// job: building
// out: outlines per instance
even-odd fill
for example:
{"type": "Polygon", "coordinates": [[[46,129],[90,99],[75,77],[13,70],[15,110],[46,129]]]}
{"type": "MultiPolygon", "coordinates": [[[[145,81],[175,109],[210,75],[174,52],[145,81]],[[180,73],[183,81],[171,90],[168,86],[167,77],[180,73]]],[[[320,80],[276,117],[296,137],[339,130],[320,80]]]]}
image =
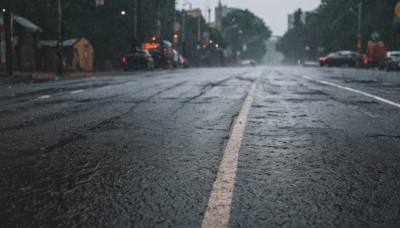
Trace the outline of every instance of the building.
{"type": "MultiPolygon", "coordinates": [[[[42,29],[28,20],[20,16],[12,15],[12,47],[13,69],[20,71],[32,71],[37,70],[39,62],[38,59],[38,49],[37,47],[39,36],[42,32],[42,29]]],[[[0,25],[1,29],[0,36],[0,71],[4,71],[6,66],[6,44],[4,23],[3,19],[3,15],[0,14],[0,25]]]]}
{"type": "MultiPolygon", "coordinates": [[[[93,71],[93,64],[94,50],[92,44],[88,40],[84,38],[78,39],[71,39],[63,41],[63,63],[65,71],[93,71]]],[[[57,71],[57,40],[43,40],[39,42],[40,46],[41,59],[41,70],[46,71],[57,71]]]]}
{"type": "Polygon", "coordinates": [[[222,18],[223,18],[228,14],[239,9],[235,8],[227,7],[226,5],[222,6],[221,1],[218,6],[218,7],[215,8],[215,28],[216,28],[220,31],[222,31],[222,18]]]}
{"type": "Polygon", "coordinates": [[[202,17],[202,12],[200,8],[197,8],[193,9],[184,11],[186,12],[186,15],[193,17],[202,17]]]}

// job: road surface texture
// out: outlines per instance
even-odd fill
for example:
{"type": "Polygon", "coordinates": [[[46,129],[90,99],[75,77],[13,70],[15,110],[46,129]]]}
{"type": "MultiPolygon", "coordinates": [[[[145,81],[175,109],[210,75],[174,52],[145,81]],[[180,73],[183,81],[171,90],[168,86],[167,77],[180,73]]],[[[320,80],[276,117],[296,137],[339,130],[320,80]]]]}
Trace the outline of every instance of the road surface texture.
{"type": "Polygon", "coordinates": [[[400,73],[387,73],[370,70],[288,67],[256,67],[252,68],[223,68],[144,72],[131,72],[125,75],[95,77],[35,84],[8,84],[0,86],[0,221],[3,227],[400,227],[400,73]]]}

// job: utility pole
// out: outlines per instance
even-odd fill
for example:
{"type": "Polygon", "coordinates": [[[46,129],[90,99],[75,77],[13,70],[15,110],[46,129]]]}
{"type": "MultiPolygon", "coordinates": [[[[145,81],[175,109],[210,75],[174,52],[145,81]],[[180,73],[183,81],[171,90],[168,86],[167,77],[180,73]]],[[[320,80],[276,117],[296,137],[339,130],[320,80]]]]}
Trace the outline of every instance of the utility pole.
{"type": "Polygon", "coordinates": [[[185,26],[186,22],[186,12],[184,8],[187,5],[189,5],[189,10],[193,9],[192,8],[192,4],[190,2],[186,2],[183,4],[182,13],[182,33],[181,37],[182,43],[182,55],[186,54],[185,53],[185,44],[186,38],[185,34],[186,32],[186,27],[185,29],[186,25],[185,26]]]}
{"type": "Polygon", "coordinates": [[[12,18],[11,7],[11,0],[6,0],[5,5],[4,20],[5,28],[5,32],[6,52],[6,73],[10,75],[12,75],[13,71],[12,50],[12,21],[11,16],[12,18]]]}
{"type": "Polygon", "coordinates": [[[58,31],[57,50],[58,61],[57,68],[57,75],[62,76],[64,72],[63,65],[63,34],[64,30],[63,21],[63,0],[58,0],[58,31]]]}
{"type": "Polygon", "coordinates": [[[358,16],[357,33],[357,52],[360,53],[361,53],[362,45],[362,39],[361,26],[362,20],[362,7],[363,5],[362,0],[360,0],[358,7],[358,16]]]}
{"type": "Polygon", "coordinates": [[[200,48],[201,42],[201,17],[203,16],[199,15],[198,17],[197,24],[198,22],[197,29],[197,50],[201,49],[200,48]]]}
{"type": "Polygon", "coordinates": [[[222,5],[221,0],[219,0],[218,9],[218,22],[219,20],[217,27],[218,25],[217,29],[218,27],[219,31],[222,31],[222,5]]]}
{"type": "Polygon", "coordinates": [[[159,0],[157,0],[157,38],[160,42],[161,40],[161,16],[160,5],[161,1],[159,0]]]}
{"type": "Polygon", "coordinates": [[[185,20],[186,12],[184,8],[182,10],[182,32],[181,36],[182,46],[182,54],[183,52],[184,47],[183,47],[185,40],[185,31],[186,33],[185,29],[186,25],[185,27],[185,20]]]}
{"type": "Polygon", "coordinates": [[[211,25],[211,8],[208,8],[208,23],[210,27],[211,25]]]}
{"type": "Polygon", "coordinates": [[[361,28],[362,12],[362,8],[363,4],[362,0],[360,0],[358,7],[359,8],[358,13],[358,32],[361,32],[361,28]]]}
{"type": "Polygon", "coordinates": [[[134,32],[133,30],[134,39],[137,39],[137,0],[134,0],[134,27],[133,25],[134,32]]]}

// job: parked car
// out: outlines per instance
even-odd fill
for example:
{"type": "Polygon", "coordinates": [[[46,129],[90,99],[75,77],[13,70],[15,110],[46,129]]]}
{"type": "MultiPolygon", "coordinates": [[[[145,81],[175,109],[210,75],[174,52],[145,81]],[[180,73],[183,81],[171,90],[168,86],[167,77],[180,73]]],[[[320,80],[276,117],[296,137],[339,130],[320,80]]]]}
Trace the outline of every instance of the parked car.
{"type": "Polygon", "coordinates": [[[301,60],[301,65],[305,67],[316,67],[318,66],[318,62],[310,60],[303,60],[302,62],[301,60]]]}
{"type": "Polygon", "coordinates": [[[140,49],[137,50],[128,52],[122,57],[122,63],[124,71],[130,70],[133,69],[142,69],[153,70],[154,68],[154,61],[148,50],[140,49]]]}
{"type": "Polygon", "coordinates": [[[190,67],[190,63],[189,62],[186,58],[179,54],[178,59],[178,67],[181,68],[188,68],[190,67]]]}
{"type": "Polygon", "coordinates": [[[392,71],[396,70],[400,70],[400,51],[388,51],[387,54],[386,58],[381,63],[378,68],[381,70],[392,71]]]}
{"type": "Polygon", "coordinates": [[[255,67],[257,65],[255,60],[251,59],[244,59],[242,60],[238,60],[237,63],[238,66],[251,66],[255,67]]]}
{"type": "Polygon", "coordinates": [[[173,66],[173,60],[170,59],[172,59],[174,54],[173,50],[173,46],[171,42],[164,40],[160,43],[156,42],[144,43],[141,46],[141,48],[147,50],[151,55],[154,61],[154,63],[155,67],[160,68],[167,68],[171,67],[172,64],[173,66]]]}
{"type": "Polygon", "coordinates": [[[326,65],[327,65],[327,61],[329,57],[330,58],[336,55],[336,53],[329,53],[328,55],[320,57],[319,60],[319,65],[322,67],[326,65]]]}
{"type": "Polygon", "coordinates": [[[339,51],[331,53],[330,52],[327,56],[319,58],[319,63],[321,67],[325,66],[326,65],[330,67],[337,66],[335,67],[340,67],[346,65],[352,67],[357,66],[361,60],[361,56],[356,53],[357,52],[349,51],[339,51]]]}

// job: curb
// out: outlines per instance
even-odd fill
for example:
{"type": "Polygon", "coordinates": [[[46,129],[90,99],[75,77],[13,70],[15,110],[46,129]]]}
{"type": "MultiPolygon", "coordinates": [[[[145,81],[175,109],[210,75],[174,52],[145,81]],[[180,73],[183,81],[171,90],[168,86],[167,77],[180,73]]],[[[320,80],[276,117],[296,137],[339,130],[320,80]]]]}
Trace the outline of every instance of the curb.
{"type": "Polygon", "coordinates": [[[106,72],[79,72],[67,73],[62,76],[58,76],[54,73],[32,72],[28,73],[20,72],[16,72],[11,76],[5,73],[1,72],[0,75],[0,85],[6,84],[27,83],[39,83],[53,81],[61,80],[65,80],[79,78],[92,77],[112,75],[118,75],[122,73],[118,71],[108,71],[106,72]]]}

